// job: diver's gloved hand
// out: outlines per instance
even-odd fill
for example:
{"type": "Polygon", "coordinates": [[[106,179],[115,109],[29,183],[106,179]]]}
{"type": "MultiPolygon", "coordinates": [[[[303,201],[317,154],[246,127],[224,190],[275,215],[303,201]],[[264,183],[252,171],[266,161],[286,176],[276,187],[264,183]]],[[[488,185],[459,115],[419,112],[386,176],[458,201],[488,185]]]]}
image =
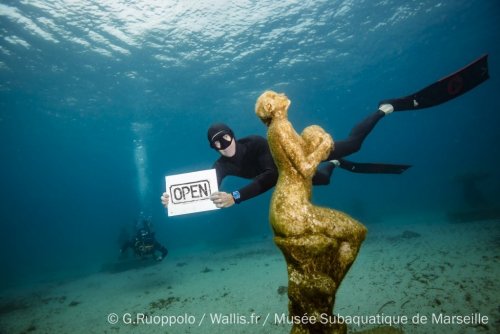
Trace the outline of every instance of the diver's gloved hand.
{"type": "Polygon", "coordinates": [[[213,202],[218,208],[226,208],[230,207],[235,204],[234,198],[231,194],[224,192],[216,192],[212,194],[210,198],[213,202]]]}
{"type": "Polygon", "coordinates": [[[164,192],[161,197],[161,201],[162,205],[166,208],[168,208],[169,200],[169,196],[167,192],[164,192]]]}

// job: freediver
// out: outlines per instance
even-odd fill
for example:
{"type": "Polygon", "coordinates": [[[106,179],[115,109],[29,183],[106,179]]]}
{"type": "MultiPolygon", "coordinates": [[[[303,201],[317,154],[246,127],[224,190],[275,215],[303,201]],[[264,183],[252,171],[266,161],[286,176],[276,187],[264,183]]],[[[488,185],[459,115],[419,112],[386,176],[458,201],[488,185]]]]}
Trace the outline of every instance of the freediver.
{"type": "MultiPolygon", "coordinates": [[[[455,98],[471,90],[489,78],[487,59],[488,55],[484,55],[465,67],[415,93],[401,98],[390,99],[381,101],[377,110],[355,126],[345,140],[336,140],[335,147],[326,158],[324,164],[320,165],[313,179],[313,185],[328,185],[335,166],[352,172],[361,173],[400,174],[409,169],[410,165],[374,163],[359,163],[348,161],[343,158],[359,151],[364,141],[379,121],[384,117],[394,112],[427,108],[435,106],[455,98]]],[[[267,140],[261,136],[255,135],[237,139],[232,129],[224,123],[215,123],[208,129],[207,136],[210,146],[221,155],[212,166],[216,171],[219,187],[226,176],[236,176],[252,180],[249,184],[237,190],[230,192],[217,192],[211,195],[211,199],[218,208],[228,208],[266,192],[276,184],[278,176],[278,172],[271,155],[267,140]]],[[[169,194],[165,191],[161,196],[161,201],[164,207],[168,207],[169,201],[169,194]]]]}

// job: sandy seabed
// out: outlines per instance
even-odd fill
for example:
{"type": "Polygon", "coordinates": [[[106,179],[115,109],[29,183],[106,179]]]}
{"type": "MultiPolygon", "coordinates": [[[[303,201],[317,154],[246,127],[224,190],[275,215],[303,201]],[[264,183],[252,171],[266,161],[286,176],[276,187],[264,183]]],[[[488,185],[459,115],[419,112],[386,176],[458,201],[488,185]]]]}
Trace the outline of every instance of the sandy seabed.
{"type": "MultiPolygon", "coordinates": [[[[176,253],[174,249],[164,262],[144,267],[112,273],[104,272],[69,282],[46,284],[5,293],[0,300],[0,334],[37,333],[289,333],[291,326],[287,317],[287,277],[284,259],[270,238],[241,240],[224,249],[205,248],[176,253]]],[[[373,225],[357,259],[338,291],[334,312],[349,323],[349,332],[353,333],[385,324],[409,333],[500,333],[500,220],[450,224],[437,214],[425,217],[404,217],[373,225]]]]}

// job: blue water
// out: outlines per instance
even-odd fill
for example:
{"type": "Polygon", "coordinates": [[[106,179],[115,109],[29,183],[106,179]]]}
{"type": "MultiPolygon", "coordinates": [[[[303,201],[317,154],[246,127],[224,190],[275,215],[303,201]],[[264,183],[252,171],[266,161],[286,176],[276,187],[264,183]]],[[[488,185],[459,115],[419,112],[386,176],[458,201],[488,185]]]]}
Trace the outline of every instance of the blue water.
{"type": "MultiPolygon", "coordinates": [[[[469,93],[441,106],[417,112],[394,113],[381,121],[352,161],[407,163],[415,166],[402,176],[362,175],[336,170],[330,186],[315,189],[314,202],[347,211],[370,227],[393,215],[417,215],[425,212],[454,210],[464,205],[460,188],[453,178],[460,173],[482,171],[490,175],[480,188],[493,204],[500,204],[499,152],[500,90],[500,4],[497,0],[341,1],[111,1],[3,1],[0,5],[0,147],[1,287],[89,274],[118,257],[118,239],[122,227],[130,228],[141,212],[151,217],[159,240],[173,253],[206,244],[226,245],[243,238],[271,235],[266,211],[271,192],[229,209],[168,219],[159,200],[164,187],[164,176],[209,168],[218,155],[206,142],[206,128],[219,120],[231,125],[238,137],[254,134],[265,135],[265,129],[253,112],[256,97],[267,88],[286,93],[292,101],[290,118],[298,131],[310,124],[320,124],[337,139],[345,138],[354,124],[374,110],[381,99],[407,95],[468,64],[482,54],[489,53],[491,79],[469,93]]],[[[226,180],[222,189],[230,192],[246,182],[235,178],[226,180]]]]}

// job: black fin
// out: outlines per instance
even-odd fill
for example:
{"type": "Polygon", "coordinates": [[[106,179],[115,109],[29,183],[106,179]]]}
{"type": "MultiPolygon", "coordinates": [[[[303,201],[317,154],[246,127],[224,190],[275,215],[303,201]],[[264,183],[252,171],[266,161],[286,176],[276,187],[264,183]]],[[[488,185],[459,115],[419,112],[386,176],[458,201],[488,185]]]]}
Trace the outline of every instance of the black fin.
{"type": "Polygon", "coordinates": [[[427,108],[441,104],[457,97],[471,90],[489,78],[488,65],[488,55],[486,54],[465,67],[459,70],[413,94],[402,98],[382,100],[379,105],[388,103],[393,105],[395,111],[413,110],[427,108]]]}
{"type": "Polygon", "coordinates": [[[386,174],[400,174],[407,170],[412,165],[389,164],[379,163],[359,163],[353,162],[343,159],[339,159],[340,164],[340,168],[356,173],[386,174]]]}

